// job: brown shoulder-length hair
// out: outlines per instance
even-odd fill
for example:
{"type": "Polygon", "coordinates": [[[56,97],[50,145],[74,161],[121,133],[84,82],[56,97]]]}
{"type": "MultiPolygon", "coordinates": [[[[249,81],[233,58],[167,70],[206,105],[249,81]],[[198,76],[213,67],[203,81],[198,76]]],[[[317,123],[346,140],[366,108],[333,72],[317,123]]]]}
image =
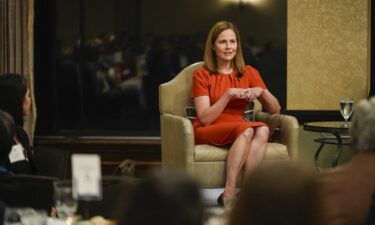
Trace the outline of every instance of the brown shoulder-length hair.
{"type": "Polygon", "coordinates": [[[224,31],[229,29],[233,30],[236,36],[237,42],[237,51],[235,56],[233,60],[233,64],[234,68],[238,71],[237,75],[241,77],[243,73],[245,68],[245,64],[243,56],[239,32],[235,25],[230,22],[226,21],[220,21],[213,25],[207,37],[204,54],[204,67],[211,73],[217,73],[217,61],[215,52],[213,50],[213,45],[220,33],[224,31]]]}

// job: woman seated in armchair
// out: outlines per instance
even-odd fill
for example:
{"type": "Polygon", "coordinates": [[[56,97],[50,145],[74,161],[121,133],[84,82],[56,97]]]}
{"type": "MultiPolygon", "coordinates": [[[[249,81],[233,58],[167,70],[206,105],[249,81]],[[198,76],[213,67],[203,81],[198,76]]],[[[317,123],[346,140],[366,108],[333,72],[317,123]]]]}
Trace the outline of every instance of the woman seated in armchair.
{"type": "Polygon", "coordinates": [[[232,23],[225,21],[217,22],[211,29],[206,40],[204,56],[204,65],[193,72],[193,78],[192,95],[197,112],[197,118],[193,123],[196,144],[203,144],[222,145],[231,144],[227,158],[226,179],[224,191],[219,197],[218,202],[221,205],[230,205],[236,197],[236,186],[237,178],[242,168],[245,167],[245,176],[248,176],[260,162],[264,159],[269,135],[269,129],[265,123],[259,122],[247,122],[243,117],[243,113],[248,103],[256,99],[260,101],[264,110],[273,113],[279,113],[280,109],[280,105],[277,99],[270,93],[257,70],[250,66],[245,66],[241,48],[239,31],[232,23]]]}

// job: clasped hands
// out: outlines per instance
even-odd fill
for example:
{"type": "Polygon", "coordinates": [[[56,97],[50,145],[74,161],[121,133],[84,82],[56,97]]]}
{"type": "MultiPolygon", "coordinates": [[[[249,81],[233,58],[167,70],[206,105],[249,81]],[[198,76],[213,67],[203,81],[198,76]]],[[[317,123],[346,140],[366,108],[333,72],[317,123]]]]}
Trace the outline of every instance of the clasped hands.
{"type": "Polygon", "coordinates": [[[247,89],[239,88],[231,88],[230,92],[232,93],[232,97],[238,98],[240,99],[244,99],[250,102],[256,99],[262,94],[264,89],[263,89],[259,87],[255,87],[253,88],[245,88],[247,89]]]}

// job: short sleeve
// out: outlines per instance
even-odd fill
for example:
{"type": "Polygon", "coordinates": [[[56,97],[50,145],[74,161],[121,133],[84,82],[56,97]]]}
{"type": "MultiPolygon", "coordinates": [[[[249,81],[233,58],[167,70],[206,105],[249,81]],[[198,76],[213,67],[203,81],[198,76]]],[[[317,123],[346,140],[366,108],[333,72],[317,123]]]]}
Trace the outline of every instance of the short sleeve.
{"type": "Polygon", "coordinates": [[[252,87],[260,87],[264,89],[268,89],[267,88],[265,84],[258,71],[252,67],[248,66],[246,66],[246,71],[249,75],[249,86],[252,87]]]}
{"type": "Polygon", "coordinates": [[[199,68],[193,72],[192,79],[192,88],[191,97],[205,96],[209,96],[209,76],[208,72],[203,69],[204,68],[199,68]]]}

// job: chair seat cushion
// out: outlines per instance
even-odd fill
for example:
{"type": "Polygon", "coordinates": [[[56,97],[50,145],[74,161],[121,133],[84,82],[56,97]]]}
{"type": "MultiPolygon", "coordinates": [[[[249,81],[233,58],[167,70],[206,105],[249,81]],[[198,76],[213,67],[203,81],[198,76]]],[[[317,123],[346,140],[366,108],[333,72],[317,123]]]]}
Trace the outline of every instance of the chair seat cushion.
{"type": "MultiPolygon", "coordinates": [[[[199,162],[225,161],[226,160],[229,148],[227,147],[221,147],[210,145],[196,145],[195,148],[194,161],[199,162]]],[[[267,159],[289,159],[287,148],[285,145],[277,143],[269,143],[267,147],[266,158],[267,159]]]]}
{"type": "Polygon", "coordinates": [[[286,160],[290,159],[289,152],[288,154],[287,146],[283,144],[278,143],[274,142],[276,143],[268,143],[266,157],[267,160],[272,160],[276,159],[279,160],[286,159],[286,160]]]}
{"type": "Polygon", "coordinates": [[[221,147],[210,145],[205,144],[203,145],[196,145],[195,148],[194,161],[206,162],[219,161],[225,161],[228,153],[228,147],[221,147]]]}

